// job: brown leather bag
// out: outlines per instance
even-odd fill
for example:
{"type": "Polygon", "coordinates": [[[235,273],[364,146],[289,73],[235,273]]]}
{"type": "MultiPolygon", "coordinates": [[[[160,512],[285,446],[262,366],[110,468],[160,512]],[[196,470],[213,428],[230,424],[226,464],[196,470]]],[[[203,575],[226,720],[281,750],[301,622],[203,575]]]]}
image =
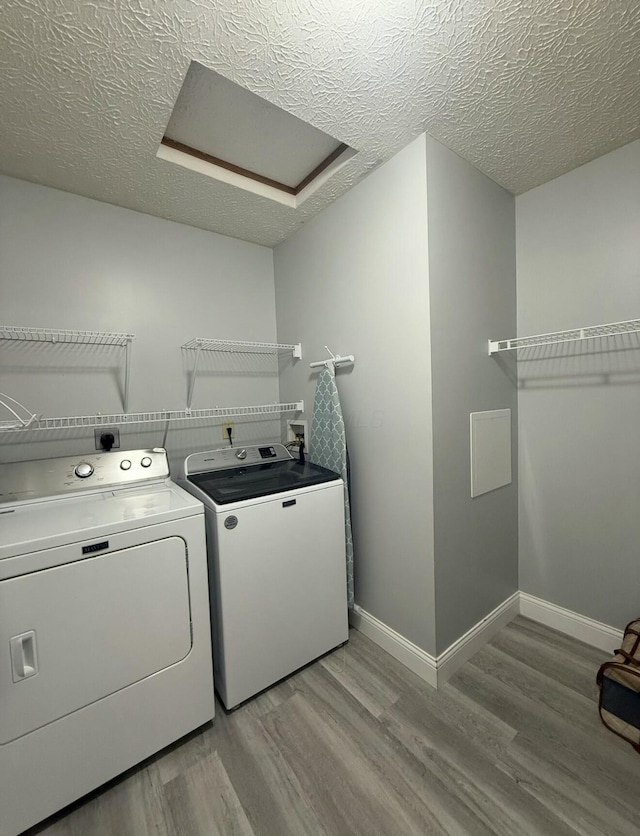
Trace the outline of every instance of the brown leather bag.
{"type": "Polygon", "coordinates": [[[607,728],[630,743],[640,754],[640,618],[628,623],[625,629],[621,648],[615,651],[614,659],[601,665],[597,675],[597,683],[600,689],[599,710],[601,720],[607,728]]]}

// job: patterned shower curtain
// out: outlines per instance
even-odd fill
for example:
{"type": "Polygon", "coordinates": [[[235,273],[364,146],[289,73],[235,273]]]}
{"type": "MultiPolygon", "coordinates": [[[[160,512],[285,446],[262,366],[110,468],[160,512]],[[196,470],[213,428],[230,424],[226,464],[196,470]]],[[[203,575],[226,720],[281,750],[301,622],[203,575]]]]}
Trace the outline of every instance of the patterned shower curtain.
{"type": "Polygon", "coordinates": [[[318,377],[313,408],[309,455],[311,461],[339,473],[342,477],[344,482],[346,565],[346,576],[348,607],[353,609],[354,601],[353,562],[353,545],[350,513],[348,459],[345,429],[335,377],[335,369],[329,362],[318,377]]]}

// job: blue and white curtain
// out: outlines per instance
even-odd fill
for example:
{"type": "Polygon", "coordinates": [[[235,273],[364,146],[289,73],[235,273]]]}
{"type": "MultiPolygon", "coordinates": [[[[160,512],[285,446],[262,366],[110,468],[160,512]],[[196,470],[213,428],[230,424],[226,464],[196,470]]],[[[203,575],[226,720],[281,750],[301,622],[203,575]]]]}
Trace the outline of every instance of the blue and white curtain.
{"type": "Polygon", "coordinates": [[[348,606],[353,609],[354,601],[353,562],[353,546],[350,511],[349,488],[349,468],[345,429],[333,364],[328,363],[318,377],[313,409],[309,456],[311,461],[339,473],[344,482],[346,564],[346,575],[348,606]]]}

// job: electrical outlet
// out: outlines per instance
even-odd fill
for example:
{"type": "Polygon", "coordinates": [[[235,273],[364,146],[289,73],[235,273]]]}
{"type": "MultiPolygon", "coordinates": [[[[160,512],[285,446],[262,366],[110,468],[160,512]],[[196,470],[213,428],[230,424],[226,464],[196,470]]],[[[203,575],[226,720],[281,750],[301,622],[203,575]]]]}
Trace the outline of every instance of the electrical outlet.
{"type": "Polygon", "coordinates": [[[120,442],[119,429],[117,428],[102,427],[94,429],[95,445],[95,449],[101,451],[120,448],[120,442]],[[107,436],[113,436],[113,443],[109,445],[107,436]]]}
{"type": "Polygon", "coordinates": [[[222,438],[228,442],[229,440],[228,428],[230,428],[233,439],[235,426],[233,422],[229,421],[222,424],[222,438]]]}

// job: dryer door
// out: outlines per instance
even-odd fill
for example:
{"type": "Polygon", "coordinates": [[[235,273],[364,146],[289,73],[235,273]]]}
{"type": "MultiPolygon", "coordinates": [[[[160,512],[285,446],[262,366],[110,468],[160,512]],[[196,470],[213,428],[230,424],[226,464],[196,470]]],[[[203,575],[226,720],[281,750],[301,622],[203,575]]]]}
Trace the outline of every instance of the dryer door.
{"type": "Polygon", "coordinates": [[[186,548],[183,538],[169,537],[0,582],[0,745],[9,742],[182,660],[191,648],[190,610],[186,548]]]}

